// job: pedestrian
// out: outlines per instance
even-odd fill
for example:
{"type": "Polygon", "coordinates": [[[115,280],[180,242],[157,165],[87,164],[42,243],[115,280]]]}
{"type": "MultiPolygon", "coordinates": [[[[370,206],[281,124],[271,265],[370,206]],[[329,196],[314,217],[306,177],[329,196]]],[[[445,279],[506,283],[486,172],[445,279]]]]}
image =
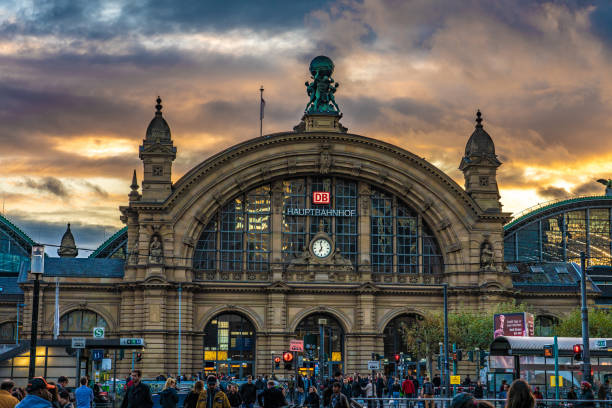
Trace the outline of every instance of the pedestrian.
{"type": "Polygon", "coordinates": [[[283,391],[279,388],[275,387],[275,382],[271,379],[267,384],[267,389],[262,392],[258,397],[258,402],[261,407],[266,408],[279,408],[287,405],[283,391]]]}
{"type": "Polygon", "coordinates": [[[362,392],[362,396],[367,399],[367,404],[368,408],[373,408],[374,406],[374,400],[373,402],[374,394],[374,389],[372,384],[370,380],[370,378],[366,378],[365,380],[364,378],[364,383],[361,387],[362,392]]]}
{"type": "Polygon", "coordinates": [[[238,386],[235,384],[231,384],[227,387],[229,388],[229,392],[227,395],[229,403],[231,408],[239,408],[242,404],[242,399],[238,390],[238,386]]]}
{"type": "Polygon", "coordinates": [[[509,385],[506,383],[505,383],[500,393],[499,394],[498,399],[502,400],[506,400],[508,395],[509,389],[509,385]]]}
{"type": "Polygon", "coordinates": [[[217,377],[213,375],[209,375],[207,379],[207,388],[201,392],[197,402],[197,408],[230,408],[229,401],[226,394],[222,391],[218,385],[217,381],[217,377]]]}
{"type": "Polygon", "coordinates": [[[346,396],[341,392],[342,386],[340,382],[334,382],[332,386],[331,408],[349,408],[349,402],[346,396]]]}
{"type": "MultiPolygon", "coordinates": [[[[402,383],[402,392],[404,396],[404,398],[411,399],[409,398],[414,398],[416,390],[415,391],[414,384],[410,378],[405,378],[403,382],[402,383]]],[[[406,407],[408,408],[411,404],[410,400],[406,400],[406,407]]]]}
{"type": "Polygon", "coordinates": [[[131,379],[132,385],[127,389],[120,408],[151,408],[154,406],[150,389],[146,384],[142,383],[142,372],[138,369],[134,369],[131,374],[131,379]]]}
{"type": "MultiPolygon", "coordinates": [[[[508,388],[506,401],[505,408],[534,408],[536,403],[535,398],[531,391],[529,384],[525,380],[521,379],[516,379],[518,380],[513,381],[510,387],[508,388]]],[[[509,387],[506,383],[504,387],[509,387]]]]}
{"type": "MultiPolygon", "coordinates": [[[[607,398],[609,387],[609,379],[604,382],[606,383],[600,384],[597,394],[597,399],[600,400],[605,401],[607,398]]],[[[603,407],[605,406],[605,403],[603,403],[599,404],[603,407]]]]}
{"type": "Polygon", "coordinates": [[[80,387],[75,390],[76,408],[90,408],[93,406],[94,396],[93,390],[87,386],[87,377],[81,377],[80,382],[80,387]]]}
{"type": "Polygon", "coordinates": [[[14,382],[10,380],[4,380],[0,385],[0,408],[14,408],[20,401],[12,395],[13,390],[15,386],[14,382]]]}
{"type": "Polygon", "coordinates": [[[475,408],[477,403],[472,394],[463,392],[456,395],[451,402],[450,408],[475,408]]]}
{"type": "Polygon", "coordinates": [[[194,385],[192,389],[186,397],[183,404],[183,408],[196,408],[197,402],[200,394],[204,389],[204,381],[199,380],[194,383],[194,385]]]}
{"type": "Polygon", "coordinates": [[[590,382],[582,381],[581,384],[581,390],[580,394],[579,399],[575,404],[576,407],[581,408],[593,408],[595,405],[594,401],[594,396],[590,382]]]}
{"type": "Polygon", "coordinates": [[[54,385],[48,384],[44,378],[40,377],[34,377],[28,384],[27,389],[26,387],[27,395],[14,407],[19,408],[54,408],[51,401],[53,397],[50,392],[56,388],[54,385]]]}
{"type": "Polygon", "coordinates": [[[534,390],[533,395],[535,399],[536,403],[536,406],[541,407],[542,405],[543,395],[540,390],[538,386],[536,386],[534,390]]]}
{"type": "Polygon", "coordinates": [[[290,375],[290,377],[288,381],[287,380],[288,397],[291,402],[294,403],[295,399],[295,379],[293,375],[290,375]]]}
{"type": "Polygon", "coordinates": [[[384,408],[383,394],[384,392],[385,383],[381,373],[377,373],[376,383],[375,385],[376,395],[378,399],[379,404],[379,408],[384,408]]]}
{"type": "Polygon", "coordinates": [[[67,390],[67,388],[69,381],[67,377],[65,376],[59,376],[57,382],[58,393],[61,393],[62,390],[67,390]]]}
{"type": "Polygon", "coordinates": [[[24,399],[26,395],[26,392],[24,388],[22,387],[15,387],[11,393],[11,395],[20,401],[24,399]]]}
{"type": "Polygon", "coordinates": [[[475,385],[473,394],[476,399],[482,399],[484,396],[484,387],[480,379],[478,379],[476,385],[475,385]]]}
{"type": "Polygon", "coordinates": [[[59,398],[60,408],[74,408],[74,406],[71,400],[70,394],[66,388],[65,388],[60,391],[59,392],[59,398]]]}
{"type": "Polygon", "coordinates": [[[568,392],[566,398],[566,399],[571,400],[575,400],[577,399],[577,395],[574,386],[572,386],[568,392]]]}
{"type": "Polygon", "coordinates": [[[254,403],[257,399],[257,388],[253,382],[253,378],[250,374],[247,378],[247,382],[243,384],[240,390],[240,394],[245,408],[253,408],[254,403]]]}
{"type": "Polygon", "coordinates": [[[304,402],[304,406],[306,406],[309,408],[319,408],[320,404],[320,399],[318,395],[314,386],[310,386],[308,394],[304,402]]]}
{"type": "Polygon", "coordinates": [[[424,381],[422,389],[422,397],[426,399],[424,403],[425,408],[435,408],[434,405],[435,405],[433,400],[432,399],[434,396],[434,386],[432,382],[430,381],[428,376],[424,377],[424,381]]]}
{"type": "Polygon", "coordinates": [[[172,377],[168,377],[162,390],[160,394],[160,405],[164,408],[176,408],[179,398],[178,393],[176,389],[176,380],[172,377]]]}

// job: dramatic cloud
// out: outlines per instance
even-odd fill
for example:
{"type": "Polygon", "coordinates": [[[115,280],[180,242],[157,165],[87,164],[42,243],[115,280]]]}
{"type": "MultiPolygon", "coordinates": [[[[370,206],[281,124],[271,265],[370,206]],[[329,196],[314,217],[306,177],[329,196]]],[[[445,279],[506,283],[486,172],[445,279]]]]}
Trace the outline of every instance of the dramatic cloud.
{"type": "Polygon", "coordinates": [[[290,130],[299,120],[307,100],[303,83],[308,77],[307,65],[315,55],[328,54],[336,64],[334,79],[341,83],[336,99],[344,113],[343,123],[351,131],[393,143],[431,161],[463,186],[463,176],[457,168],[473,126],[476,108],[483,110],[485,128],[492,136],[501,162],[498,178],[504,211],[517,212],[539,202],[571,195],[600,194],[605,190],[593,180],[612,177],[612,77],[608,74],[612,61],[612,5],[607,1],[448,0],[320,0],[308,2],[188,0],[179,4],[168,0],[130,2],[125,0],[35,0],[28,2],[4,2],[0,7],[0,138],[2,146],[0,182],[7,214],[57,228],[71,221],[74,230],[105,225],[120,229],[118,206],[126,203],[133,168],[143,177],[137,148],[153,115],[155,96],[162,95],[164,117],[168,120],[178,153],[172,169],[175,180],[209,155],[259,134],[259,86],[265,86],[266,108],[263,132],[290,130]]]}

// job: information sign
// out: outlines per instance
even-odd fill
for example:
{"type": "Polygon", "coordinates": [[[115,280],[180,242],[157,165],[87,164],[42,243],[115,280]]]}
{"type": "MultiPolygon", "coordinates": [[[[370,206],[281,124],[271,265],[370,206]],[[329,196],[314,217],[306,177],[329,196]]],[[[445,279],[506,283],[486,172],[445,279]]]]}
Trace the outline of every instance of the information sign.
{"type": "Polygon", "coordinates": [[[71,347],[74,349],[84,349],[86,346],[86,339],[82,337],[73,337],[71,340],[71,347]]]}
{"type": "Polygon", "coordinates": [[[603,340],[597,340],[596,342],[596,346],[600,348],[606,348],[606,343],[607,343],[605,339],[601,339],[603,340]]]}
{"type": "MultiPolygon", "coordinates": [[[[550,376],[550,386],[552,387],[556,387],[556,385],[555,376],[553,375],[554,376],[550,376]]],[[[559,387],[563,387],[563,377],[559,376],[559,387]]]]}
{"type": "Polygon", "coordinates": [[[104,357],[104,350],[102,349],[93,349],[92,352],[92,360],[97,361],[99,361],[103,359],[104,357]]]}
{"type": "Polygon", "coordinates": [[[372,361],[368,361],[368,370],[379,370],[380,368],[380,362],[375,360],[370,360],[372,361]]]}
{"type": "Polygon", "coordinates": [[[145,345],[144,339],[142,338],[120,338],[120,345],[123,346],[134,346],[138,347],[141,346],[141,347],[145,345]]]}
{"type": "Polygon", "coordinates": [[[460,375],[451,375],[450,378],[450,384],[453,385],[459,385],[461,384],[460,379],[460,375]]]}
{"type": "Polygon", "coordinates": [[[93,329],[93,338],[96,339],[104,339],[105,329],[104,327],[96,327],[94,328],[93,329]]]}
{"type": "Polygon", "coordinates": [[[302,340],[291,340],[290,342],[290,346],[289,350],[293,352],[303,352],[304,350],[304,341],[302,340]]]}

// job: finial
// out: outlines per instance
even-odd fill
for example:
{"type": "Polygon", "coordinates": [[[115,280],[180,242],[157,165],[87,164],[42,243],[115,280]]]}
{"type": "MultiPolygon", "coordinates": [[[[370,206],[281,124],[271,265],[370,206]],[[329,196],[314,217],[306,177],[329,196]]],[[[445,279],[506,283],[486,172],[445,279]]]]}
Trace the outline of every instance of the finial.
{"type": "Polygon", "coordinates": [[[70,223],[67,223],[67,230],[70,230],[70,223]]]}
{"type": "Polygon", "coordinates": [[[138,186],[136,174],[136,170],[135,169],[133,173],[132,182],[130,187],[131,191],[128,196],[129,196],[130,201],[137,201],[141,198],[138,192],[138,186]]]}
{"type": "Polygon", "coordinates": [[[134,168],[133,174],[132,183],[130,187],[134,191],[138,190],[137,178],[136,174],[136,170],[134,168]]]}
{"type": "Polygon", "coordinates": [[[477,115],[476,121],[477,123],[476,128],[481,128],[483,127],[482,122],[483,121],[481,112],[478,108],[476,116],[477,115]]]}
{"type": "Polygon", "coordinates": [[[160,115],[162,114],[161,111],[163,106],[161,104],[162,101],[159,95],[156,100],[157,103],[155,107],[156,109],[156,115],[160,115]]]}

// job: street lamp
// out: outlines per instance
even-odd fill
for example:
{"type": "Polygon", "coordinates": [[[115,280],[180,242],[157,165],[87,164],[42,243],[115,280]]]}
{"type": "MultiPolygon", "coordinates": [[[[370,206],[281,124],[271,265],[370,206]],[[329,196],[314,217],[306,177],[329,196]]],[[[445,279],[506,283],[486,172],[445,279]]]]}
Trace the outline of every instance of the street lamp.
{"type": "Polygon", "coordinates": [[[35,277],[33,292],[32,313],[31,331],[30,350],[29,372],[28,376],[29,380],[35,377],[35,366],[37,342],[38,313],[39,303],[39,278],[44,272],[44,246],[40,245],[32,247],[31,266],[31,272],[35,277]]]}

